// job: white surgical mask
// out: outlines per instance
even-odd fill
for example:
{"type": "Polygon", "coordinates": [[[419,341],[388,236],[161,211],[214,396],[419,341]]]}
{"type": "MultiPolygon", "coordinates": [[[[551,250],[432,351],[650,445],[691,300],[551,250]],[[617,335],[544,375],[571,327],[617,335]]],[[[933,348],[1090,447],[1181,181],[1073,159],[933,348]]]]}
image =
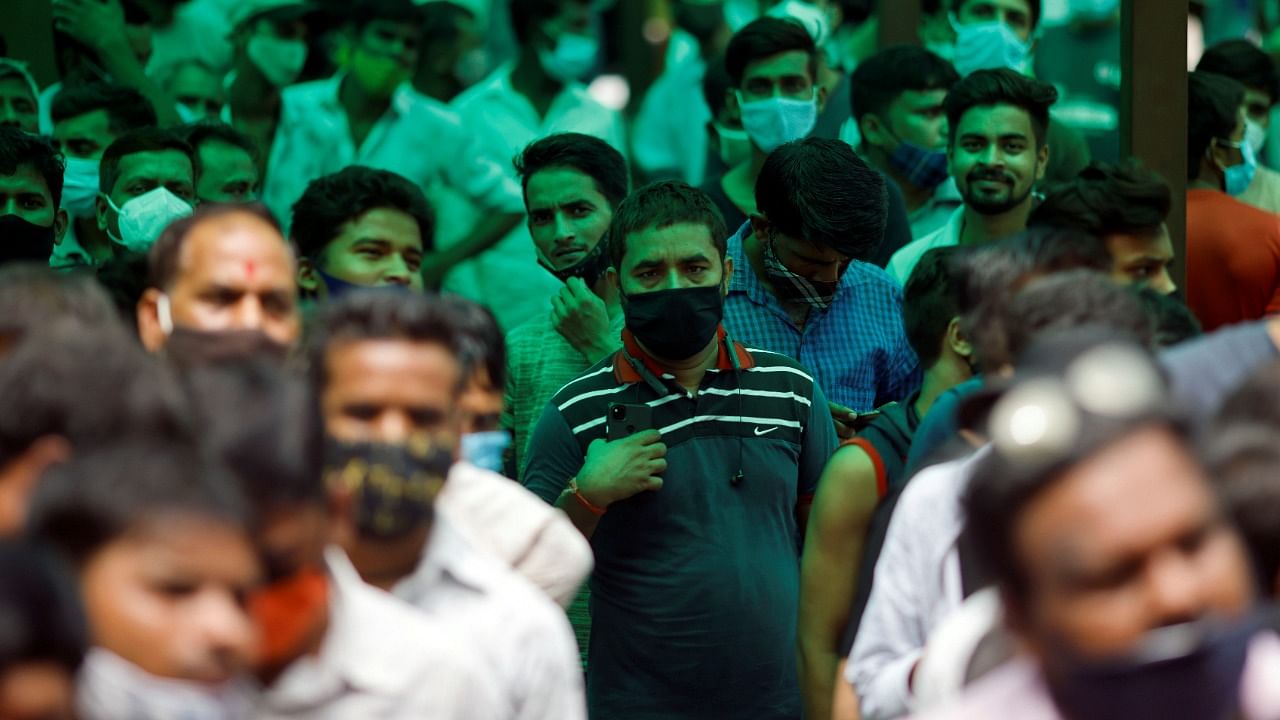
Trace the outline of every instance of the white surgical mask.
{"type": "Polygon", "coordinates": [[[96,647],[89,650],[76,678],[76,704],[80,717],[90,720],[238,720],[250,717],[251,694],[246,683],[236,682],[214,685],[161,677],[150,674],[110,651],[96,647]]]}
{"type": "Polygon", "coordinates": [[[162,186],[133,198],[118,208],[108,195],[104,195],[109,205],[118,215],[119,237],[109,236],[131,253],[146,253],[165,228],[173,221],[193,214],[192,205],[162,186]]]}
{"type": "Polygon", "coordinates": [[[465,461],[475,466],[501,474],[503,470],[503,456],[506,450],[511,444],[512,439],[509,432],[502,430],[470,433],[461,436],[461,455],[465,461]]]}
{"type": "Polygon", "coordinates": [[[259,34],[249,38],[246,49],[249,58],[268,81],[277,87],[283,87],[292,83],[297,79],[305,63],[308,52],[307,44],[300,40],[283,39],[268,35],[259,34]]]}
{"type": "Polygon", "coordinates": [[[599,42],[595,36],[567,33],[560,36],[552,50],[542,49],[538,51],[539,60],[545,72],[555,79],[563,83],[573,82],[582,79],[596,66],[599,50],[599,42]]]}
{"type": "Polygon", "coordinates": [[[95,199],[99,193],[99,161],[85,158],[67,158],[64,174],[64,180],[61,205],[72,217],[81,219],[95,216],[95,199]]]}
{"type": "Polygon", "coordinates": [[[830,36],[830,22],[825,12],[814,4],[800,0],[786,0],[771,7],[765,14],[770,17],[794,19],[804,26],[812,38],[816,46],[821,47],[826,43],[830,36]]]}
{"type": "Polygon", "coordinates": [[[1251,146],[1255,154],[1260,154],[1267,141],[1267,129],[1255,121],[1247,118],[1246,123],[1245,141],[1251,146]]]}
{"type": "Polygon", "coordinates": [[[784,144],[806,137],[815,127],[817,116],[816,89],[815,96],[805,101],[777,96],[749,102],[744,101],[739,91],[738,98],[743,126],[753,143],[764,152],[769,153],[784,144]]]}
{"type": "Polygon", "coordinates": [[[715,127],[719,142],[719,156],[727,168],[732,168],[751,157],[751,140],[748,134],[744,129],[730,128],[720,123],[716,123],[715,127]]]}
{"type": "Polygon", "coordinates": [[[953,62],[958,73],[963,77],[979,70],[1007,68],[1024,74],[1030,67],[1031,44],[1021,40],[1010,26],[1000,21],[961,25],[953,15],[951,21],[957,35],[953,62]]]}

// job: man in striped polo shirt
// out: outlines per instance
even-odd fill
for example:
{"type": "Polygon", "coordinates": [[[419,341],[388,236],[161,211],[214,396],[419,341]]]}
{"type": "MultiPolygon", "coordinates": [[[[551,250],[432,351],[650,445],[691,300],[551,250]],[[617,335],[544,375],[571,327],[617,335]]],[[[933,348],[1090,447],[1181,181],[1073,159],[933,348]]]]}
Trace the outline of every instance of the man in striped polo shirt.
{"type": "Polygon", "coordinates": [[[566,385],[551,399],[533,433],[524,479],[531,491],[562,508],[592,542],[597,566],[591,581],[593,628],[587,675],[589,714],[614,720],[793,719],[801,715],[795,656],[799,546],[816,482],[837,441],[825,398],[809,372],[784,355],[748,349],[728,337],[720,322],[733,264],[726,257],[726,230],[721,215],[704,192],[682,183],[664,181],[639,190],[619,205],[610,228],[611,280],[619,288],[626,322],[622,349],[566,385]],[[617,406],[624,404],[632,429],[620,421],[617,406]]]}

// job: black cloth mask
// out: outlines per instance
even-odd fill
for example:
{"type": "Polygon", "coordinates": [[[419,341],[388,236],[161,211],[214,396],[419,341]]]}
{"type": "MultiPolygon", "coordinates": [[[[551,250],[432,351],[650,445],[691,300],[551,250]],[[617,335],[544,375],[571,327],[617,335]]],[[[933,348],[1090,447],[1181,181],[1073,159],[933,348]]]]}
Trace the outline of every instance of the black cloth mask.
{"type": "Polygon", "coordinates": [[[0,263],[27,261],[48,262],[53,251],[55,236],[54,227],[37,225],[15,214],[0,215],[0,263]]]}
{"type": "Polygon", "coordinates": [[[689,287],[625,295],[623,308],[626,327],[643,346],[661,358],[669,360],[682,360],[693,356],[706,347],[715,335],[723,316],[723,287],[719,284],[711,286],[689,287]]]}

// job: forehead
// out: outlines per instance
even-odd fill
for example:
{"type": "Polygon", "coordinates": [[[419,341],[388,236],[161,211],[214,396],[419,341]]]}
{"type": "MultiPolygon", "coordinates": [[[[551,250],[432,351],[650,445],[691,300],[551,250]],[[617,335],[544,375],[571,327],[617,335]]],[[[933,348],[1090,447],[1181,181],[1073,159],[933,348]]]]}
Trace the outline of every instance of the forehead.
{"type": "Polygon", "coordinates": [[[707,226],[699,223],[677,223],[663,227],[650,227],[627,234],[623,263],[624,267],[632,267],[640,263],[653,262],[672,262],[688,257],[700,254],[713,259],[720,256],[707,226]]]}
{"type": "Polygon", "coordinates": [[[1068,554],[1089,557],[1122,553],[1139,554],[1181,534],[1204,519],[1214,508],[1207,480],[1187,450],[1167,429],[1153,427],[1136,431],[1067,470],[1023,510],[1018,522],[1020,544],[1031,562],[1049,561],[1068,554]]]}
{"type": "Polygon", "coordinates": [[[243,213],[233,213],[199,222],[193,227],[182,248],[179,264],[179,279],[198,284],[203,282],[240,283],[252,276],[264,284],[294,288],[294,265],[292,255],[281,235],[262,219],[243,213]]]}
{"type": "Polygon", "coordinates": [[[101,108],[56,122],[53,129],[54,136],[60,140],[84,135],[99,136],[110,134],[110,119],[106,110],[101,108]]]}
{"type": "Polygon", "coordinates": [[[1023,109],[1008,104],[974,106],[968,110],[961,116],[956,129],[956,135],[979,135],[993,138],[1009,135],[1022,135],[1028,138],[1035,137],[1030,115],[1023,109]]]}
{"type": "Polygon", "coordinates": [[[893,107],[908,111],[938,107],[944,102],[948,90],[942,89],[934,90],[905,90],[893,101],[893,107]]]}
{"type": "Polygon", "coordinates": [[[1245,101],[1246,105],[1264,104],[1269,106],[1273,99],[1270,93],[1260,88],[1250,87],[1246,86],[1245,91],[1245,101]]]}
{"type": "Polygon", "coordinates": [[[346,222],[333,242],[354,242],[367,239],[388,241],[394,244],[422,248],[421,230],[416,219],[407,213],[397,209],[384,207],[369,210],[346,222]]]}
{"type": "Polygon", "coordinates": [[[193,170],[190,158],[185,154],[176,150],[161,150],[140,152],[124,156],[120,159],[118,166],[119,177],[117,185],[129,179],[141,177],[150,178],[183,178],[189,180],[193,179],[193,170]]]}
{"type": "Polygon", "coordinates": [[[526,191],[530,207],[549,205],[572,200],[588,199],[599,202],[604,200],[594,179],[589,175],[575,168],[560,166],[540,170],[529,177],[526,191]]]}
{"type": "Polygon", "coordinates": [[[442,343],[394,338],[339,340],[331,345],[325,354],[327,371],[326,392],[342,395],[382,394],[387,390],[395,398],[407,397],[417,390],[427,389],[452,391],[457,388],[461,369],[457,358],[442,343]]]}
{"type": "Polygon", "coordinates": [[[1154,233],[1141,234],[1127,233],[1114,233],[1106,235],[1104,239],[1112,256],[1133,256],[1140,255],[1145,257],[1166,258],[1172,259],[1174,253],[1171,239],[1167,226],[1163,225],[1154,233]]]}
{"type": "Polygon", "coordinates": [[[232,163],[254,165],[252,157],[248,151],[236,145],[217,139],[202,142],[197,148],[202,166],[207,169],[209,166],[222,163],[232,163]]]}
{"type": "Polygon", "coordinates": [[[743,82],[759,78],[776,78],[801,75],[811,79],[810,70],[810,55],[802,50],[791,50],[750,62],[745,66],[743,74],[743,82]]]}
{"type": "Polygon", "coordinates": [[[12,175],[0,174],[0,196],[30,193],[36,193],[46,197],[51,197],[51,192],[44,178],[33,165],[25,164],[18,166],[12,175]]]}
{"type": "Polygon", "coordinates": [[[15,97],[23,97],[28,99],[34,103],[37,99],[31,92],[30,86],[23,79],[11,75],[9,76],[0,77],[0,96],[15,97]]]}

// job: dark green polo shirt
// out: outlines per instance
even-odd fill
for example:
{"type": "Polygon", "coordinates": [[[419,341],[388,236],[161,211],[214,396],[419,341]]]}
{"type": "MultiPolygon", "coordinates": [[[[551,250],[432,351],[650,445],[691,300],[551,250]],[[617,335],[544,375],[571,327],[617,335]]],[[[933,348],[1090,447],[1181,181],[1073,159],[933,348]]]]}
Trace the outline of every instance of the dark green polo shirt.
{"type": "Polygon", "coordinates": [[[722,331],[718,365],[707,372],[696,396],[690,396],[624,333],[624,350],[587,371],[556,393],[531,435],[525,485],[548,502],[554,502],[581,467],[589,443],[606,436],[605,414],[610,403],[645,403],[653,408],[653,422],[669,448],[663,488],[612,505],[591,539],[597,563],[591,580],[593,632],[588,663],[588,703],[591,716],[613,720],[679,720],[683,719],[796,720],[801,714],[795,657],[795,629],[798,605],[800,535],[796,517],[797,501],[814,493],[821,472],[837,443],[826,400],[808,372],[790,358],[729,343],[722,331]]]}

